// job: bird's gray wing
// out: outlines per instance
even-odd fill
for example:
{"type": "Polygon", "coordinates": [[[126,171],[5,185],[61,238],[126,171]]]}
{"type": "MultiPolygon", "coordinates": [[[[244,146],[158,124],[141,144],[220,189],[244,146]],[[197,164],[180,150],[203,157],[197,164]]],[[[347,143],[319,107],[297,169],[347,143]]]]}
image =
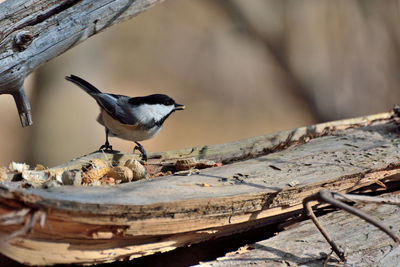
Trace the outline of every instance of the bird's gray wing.
{"type": "Polygon", "coordinates": [[[135,115],[130,112],[119,103],[121,103],[120,99],[123,98],[128,98],[128,97],[120,95],[101,93],[99,94],[93,95],[99,105],[114,119],[124,124],[132,125],[137,124],[138,120],[135,115]]]}

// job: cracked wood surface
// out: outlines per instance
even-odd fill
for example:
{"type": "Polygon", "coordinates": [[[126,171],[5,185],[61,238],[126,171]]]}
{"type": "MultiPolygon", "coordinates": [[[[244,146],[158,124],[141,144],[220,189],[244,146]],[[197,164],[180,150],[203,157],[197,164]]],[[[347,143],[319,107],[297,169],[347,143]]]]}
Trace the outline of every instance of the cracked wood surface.
{"type": "Polygon", "coordinates": [[[157,3],[160,0],[100,0],[96,1],[88,0],[67,0],[61,1],[53,0],[39,1],[10,0],[0,3],[0,42],[1,46],[0,55],[0,66],[1,88],[6,84],[13,83],[17,80],[22,80],[39,65],[62,53],[88,38],[112,25],[130,18],[157,3]],[[16,47],[15,36],[21,31],[25,31],[32,37],[26,42],[24,47],[16,47]]]}
{"type": "MultiPolygon", "coordinates": [[[[57,0],[31,1],[21,0],[8,0],[0,3],[0,94],[14,94],[20,112],[30,113],[30,107],[23,88],[23,84],[25,77],[45,62],[59,55],[95,34],[115,24],[130,18],[149,8],[161,0],[65,0],[61,1],[57,0]]],[[[33,122],[28,120],[22,126],[28,126],[33,122]]]]}
{"type": "MultiPolygon", "coordinates": [[[[329,245],[310,220],[305,221],[269,239],[252,244],[229,254],[214,261],[202,263],[200,266],[222,267],[227,266],[294,266],[303,265],[312,267],[323,266],[325,262],[327,266],[398,266],[400,259],[400,247],[395,247],[392,239],[372,225],[355,216],[350,215],[344,211],[336,211],[319,217],[318,219],[338,245],[345,250],[347,259],[345,263],[339,261],[335,254],[328,258],[326,257],[332,253],[329,245]]],[[[393,232],[400,233],[400,207],[391,205],[359,204],[354,205],[358,208],[378,219],[385,225],[390,227],[393,232]]],[[[399,194],[394,195],[399,198],[399,194]]]]}
{"type": "MultiPolygon", "coordinates": [[[[3,183],[0,189],[0,216],[20,210],[28,209],[30,213],[21,215],[21,222],[3,226],[0,231],[1,237],[5,238],[29,222],[34,229],[0,244],[0,251],[11,258],[31,264],[80,263],[103,262],[132,258],[170,250],[183,246],[273,223],[299,212],[303,198],[317,192],[322,188],[340,192],[349,192],[375,183],[379,180],[384,183],[400,179],[399,126],[396,118],[390,112],[366,118],[330,123],[330,128],[325,124],[243,140],[227,145],[208,146],[206,154],[198,148],[172,152],[154,154],[149,164],[158,165],[169,164],[176,158],[192,156],[223,161],[229,163],[219,167],[204,169],[192,176],[168,176],[109,187],[83,187],[63,186],[50,189],[21,189],[14,183],[3,183]]],[[[84,157],[55,168],[75,168],[89,159],[84,157]]],[[[121,159],[130,155],[104,155],[121,159]]],[[[89,158],[99,156],[93,153],[89,158]]]]}

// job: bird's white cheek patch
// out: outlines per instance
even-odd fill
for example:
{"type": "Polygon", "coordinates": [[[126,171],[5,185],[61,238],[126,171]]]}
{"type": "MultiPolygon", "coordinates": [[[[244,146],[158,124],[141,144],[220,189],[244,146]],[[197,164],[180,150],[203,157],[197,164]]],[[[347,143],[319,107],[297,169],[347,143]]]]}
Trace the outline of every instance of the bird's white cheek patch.
{"type": "Polygon", "coordinates": [[[174,109],[174,105],[167,106],[159,104],[150,105],[148,104],[144,104],[142,105],[137,107],[137,111],[135,111],[135,114],[140,121],[144,123],[150,122],[154,119],[155,121],[159,121],[167,115],[174,109]]]}

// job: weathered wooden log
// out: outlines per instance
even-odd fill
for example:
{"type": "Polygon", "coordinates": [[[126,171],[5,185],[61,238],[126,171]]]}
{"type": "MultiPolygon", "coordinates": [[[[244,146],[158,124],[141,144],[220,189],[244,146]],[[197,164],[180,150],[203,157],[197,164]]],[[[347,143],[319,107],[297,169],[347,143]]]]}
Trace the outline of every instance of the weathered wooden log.
{"type": "MultiPolygon", "coordinates": [[[[0,244],[0,252],[18,261],[33,265],[48,265],[60,263],[94,263],[128,259],[165,251],[246,230],[279,221],[301,211],[303,199],[323,188],[338,192],[349,192],[372,185],[396,181],[400,179],[399,133],[398,118],[394,113],[385,113],[362,118],[317,125],[239,141],[227,144],[188,149],[172,152],[150,154],[149,167],[157,171],[170,168],[176,160],[190,157],[224,162],[224,166],[204,169],[189,176],[172,175],[111,186],[97,187],[63,186],[46,189],[38,188],[22,188],[20,182],[2,182],[0,189],[0,235],[3,240],[0,244]]],[[[51,169],[55,171],[78,169],[89,160],[98,157],[113,160],[115,164],[138,156],[118,153],[111,154],[95,153],[51,169]]]]}
{"type": "MultiPolygon", "coordinates": [[[[313,266],[398,266],[400,261],[400,247],[394,245],[393,240],[378,229],[357,217],[350,215],[344,211],[336,211],[318,218],[320,222],[332,236],[335,241],[346,251],[346,262],[340,262],[337,256],[333,254],[329,245],[310,220],[305,221],[285,231],[281,232],[275,237],[249,245],[216,260],[211,262],[205,262],[202,266],[212,266],[216,267],[231,266],[296,266],[300,265],[313,266]]],[[[358,204],[354,207],[359,208],[377,218],[384,224],[391,227],[392,231],[398,233],[400,229],[399,207],[391,205],[365,204],[358,204]]]]}
{"type": "Polygon", "coordinates": [[[0,94],[12,94],[17,105],[22,125],[29,126],[32,122],[30,107],[23,85],[25,77],[40,65],[64,52],[93,35],[107,28],[112,25],[125,20],[145,10],[161,0],[65,0],[61,1],[55,0],[36,1],[16,0],[8,0],[0,3],[0,44],[1,48],[0,55],[0,94]]]}

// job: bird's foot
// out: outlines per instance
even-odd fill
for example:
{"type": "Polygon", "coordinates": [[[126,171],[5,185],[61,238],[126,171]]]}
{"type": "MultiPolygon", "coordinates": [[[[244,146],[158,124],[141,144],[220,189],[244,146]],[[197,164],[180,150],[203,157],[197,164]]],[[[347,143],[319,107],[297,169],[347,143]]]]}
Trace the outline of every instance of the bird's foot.
{"type": "Polygon", "coordinates": [[[142,154],[142,159],[143,161],[147,161],[148,159],[147,153],[143,146],[140,143],[136,142],[134,142],[138,145],[136,146],[135,146],[133,151],[134,153],[136,149],[137,150],[142,154]]]}
{"type": "Polygon", "coordinates": [[[99,148],[99,151],[109,151],[109,152],[113,151],[113,149],[111,145],[110,146],[109,142],[107,142],[99,148]]]}

